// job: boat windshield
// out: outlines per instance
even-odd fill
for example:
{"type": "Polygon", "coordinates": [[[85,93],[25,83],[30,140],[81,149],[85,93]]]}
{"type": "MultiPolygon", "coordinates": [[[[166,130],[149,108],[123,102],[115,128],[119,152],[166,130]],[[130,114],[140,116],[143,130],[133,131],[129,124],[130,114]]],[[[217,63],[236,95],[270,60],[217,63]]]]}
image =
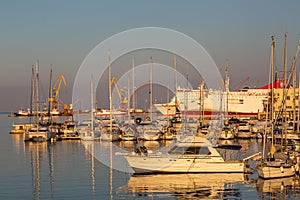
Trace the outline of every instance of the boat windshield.
{"type": "Polygon", "coordinates": [[[207,155],[211,154],[211,153],[207,147],[180,147],[176,146],[172,148],[171,148],[168,153],[171,154],[178,154],[189,155],[193,154],[200,155],[207,155]]]}

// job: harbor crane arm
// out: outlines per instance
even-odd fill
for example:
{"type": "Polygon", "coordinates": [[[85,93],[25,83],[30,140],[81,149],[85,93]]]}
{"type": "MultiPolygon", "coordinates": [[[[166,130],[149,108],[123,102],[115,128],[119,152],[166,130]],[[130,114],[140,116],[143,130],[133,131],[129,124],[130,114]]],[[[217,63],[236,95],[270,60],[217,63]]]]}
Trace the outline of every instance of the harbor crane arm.
{"type": "Polygon", "coordinates": [[[126,104],[127,102],[127,100],[125,96],[121,94],[125,93],[124,92],[124,91],[122,88],[120,92],[119,86],[121,88],[118,82],[116,77],[113,77],[110,83],[112,87],[112,84],[114,84],[118,95],[120,99],[120,103],[122,104],[126,104]]]}
{"type": "Polygon", "coordinates": [[[60,75],[58,79],[56,81],[53,87],[52,86],[53,97],[48,100],[51,102],[58,102],[59,96],[59,92],[61,88],[62,83],[63,83],[65,87],[66,85],[65,77],[62,75],[60,75]]]}

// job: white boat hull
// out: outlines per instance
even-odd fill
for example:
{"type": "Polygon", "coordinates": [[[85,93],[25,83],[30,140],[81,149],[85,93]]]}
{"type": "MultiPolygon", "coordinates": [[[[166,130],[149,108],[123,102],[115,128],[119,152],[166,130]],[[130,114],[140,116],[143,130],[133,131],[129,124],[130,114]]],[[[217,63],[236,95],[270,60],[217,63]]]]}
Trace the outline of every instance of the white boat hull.
{"type": "Polygon", "coordinates": [[[294,176],[295,174],[296,169],[295,168],[293,165],[272,165],[265,163],[266,164],[258,165],[257,168],[257,172],[259,177],[266,179],[276,178],[280,178],[294,176]]]}
{"type": "Polygon", "coordinates": [[[213,161],[213,158],[208,158],[207,156],[200,158],[187,158],[167,157],[155,156],[151,157],[141,156],[133,156],[129,155],[125,157],[129,164],[133,169],[137,173],[243,173],[245,165],[243,161],[213,161]]]}

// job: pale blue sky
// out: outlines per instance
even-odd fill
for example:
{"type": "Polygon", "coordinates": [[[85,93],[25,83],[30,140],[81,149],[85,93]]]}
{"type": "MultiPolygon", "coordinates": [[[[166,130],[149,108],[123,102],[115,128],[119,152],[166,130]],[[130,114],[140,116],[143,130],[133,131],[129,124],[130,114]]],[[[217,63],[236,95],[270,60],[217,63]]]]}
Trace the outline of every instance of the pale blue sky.
{"type": "MultiPolygon", "coordinates": [[[[40,59],[40,66],[41,76],[44,80],[43,89],[47,96],[49,67],[53,63],[54,77],[64,74],[68,83],[67,89],[62,89],[62,95],[71,96],[71,89],[76,72],[86,55],[99,43],[112,35],[133,28],[149,26],[170,28],[181,32],[193,38],[205,48],[220,68],[225,65],[226,58],[230,59],[230,72],[232,89],[250,75],[249,86],[266,84],[268,80],[270,45],[270,36],[275,35],[277,40],[276,47],[276,64],[281,70],[283,59],[283,33],[288,32],[288,59],[289,67],[300,37],[299,15],[300,1],[274,1],[268,0],[262,1],[258,0],[250,1],[181,1],[172,0],[132,1],[70,1],[66,0],[62,1],[55,0],[51,1],[17,1],[1,0],[0,5],[0,65],[1,69],[0,84],[1,99],[0,104],[0,111],[13,111],[29,105],[31,65],[35,63],[36,59],[40,59]]],[[[65,102],[71,101],[66,96],[65,102]]]]}

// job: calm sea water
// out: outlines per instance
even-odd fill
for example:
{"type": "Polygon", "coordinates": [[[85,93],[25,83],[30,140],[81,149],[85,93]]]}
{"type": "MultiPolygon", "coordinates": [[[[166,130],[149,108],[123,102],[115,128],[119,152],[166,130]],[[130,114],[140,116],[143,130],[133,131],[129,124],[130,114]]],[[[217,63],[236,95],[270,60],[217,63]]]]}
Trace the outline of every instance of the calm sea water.
{"type": "MultiPolygon", "coordinates": [[[[0,199],[198,199],[198,198],[209,199],[300,199],[300,195],[299,178],[292,177],[283,179],[265,180],[257,179],[257,173],[246,176],[239,174],[172,174],[150,175],[141,175],[137,176],[115,170],[112,170],[90,154],[88,146],[95,145],[78,141],[64,141],[53,143],[23,143],[23,136],[17,135],[10,135],[9,132],[13,123],[25,122],[29,119],[23,118],[13,118],[7,117],[7,114],[0,114],[0,199]]],[[[227,156],[234,154],[236,156],[245,157],[261,150],[261,141],[253,140],[249,141],[246,140],[242,141],[238,141],[243,147],[240,151],[230,152],[222,152],[227,156]]],[[[160,142],[154,142],[147,144],[151,148],[156,149],[168,144],[160,142]]],[[[116,144],[124,148],[132,149],[134,144],[124,142],[116,144]]],[[[100,144],[99,141],[96,145],[101,146],[105,148],[107,144],[100,144]]],[[[250,162],[251,166],[254,167],[255,162],[250,162]]]]}

